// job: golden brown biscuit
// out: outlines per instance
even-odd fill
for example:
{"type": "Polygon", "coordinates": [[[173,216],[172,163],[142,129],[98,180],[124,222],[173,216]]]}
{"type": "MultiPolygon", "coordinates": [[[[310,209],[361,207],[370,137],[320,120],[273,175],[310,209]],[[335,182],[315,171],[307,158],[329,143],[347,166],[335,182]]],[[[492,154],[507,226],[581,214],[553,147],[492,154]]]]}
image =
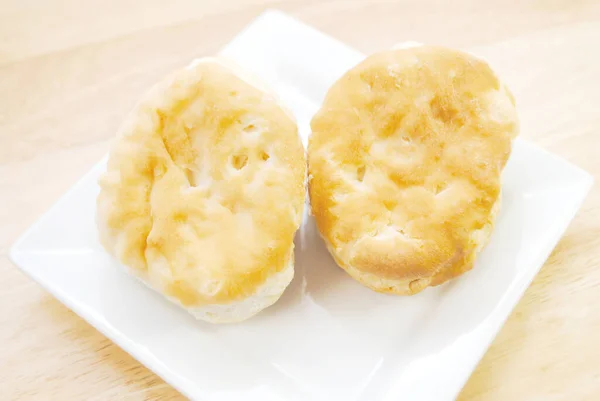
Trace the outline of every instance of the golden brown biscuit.
{"type": "Polygon", "coordinates": [[[248,318],[276,301],[293,277],[293,237],[301,222],[305,193],[306,164],[304,151],[293,117],[280,106],[276,97],[231,64],[207,58],[179,71],[153,88],[135,108],[121,128],[111,148],[107,171],[100,180],[101,191],[97,201],[97,220],[101,241],[105,248],[146,284],[188,310],[198,318],[214,322],[238,321],[248,318]]]}
{"type": "Polygon", "coordinates": [[[513,97],[485,62],[466,53],[438,47],[421,46],[387,51],[372,55],[349,71],[330,88],[321,108],[312,121],[312,135],[309,142],[309,187],[312,209],[320,232],[338,264],[357,280],[376,291],[400,294],[415,294],[428,286],[440,284],[472,268],[475,256],[488,240],[499,204],[501,172],[510,154],[512,141],[519,131],[513,97]]]}

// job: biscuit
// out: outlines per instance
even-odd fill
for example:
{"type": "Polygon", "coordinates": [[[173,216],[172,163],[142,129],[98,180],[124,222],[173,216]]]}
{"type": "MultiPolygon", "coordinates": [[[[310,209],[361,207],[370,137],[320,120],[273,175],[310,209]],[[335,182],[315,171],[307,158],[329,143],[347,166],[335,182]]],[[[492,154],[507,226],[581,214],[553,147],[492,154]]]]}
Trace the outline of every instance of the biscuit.
{"type": "Polygon", "coordinates": [[[477,254],[488,241],[499,206],[501,173],[510,154],[512,141],[519,134],[514,98],[484,61],[463,52],[439,47],[417,46],[381,52],[369,57],[346,73],[330,88],[320,109],[312,120],[308,150],[311,209],[320,232],[337,263],[358,281],[376,291],[407,295],[414,294],[429,286],[438,285],[471,269],[477,254]]]}
{"type": "Polygon", "coordinates": [[[212,322],[232,322],[246,319],[272,304],[278,299],[293,277],[293,237],[301,222],[305,198],[306,159],[295,120],[266,87],[230,62],[214,59],[202,59],[175,73],[152,88],[130,114],[120,129],[111,147],[107,169],[99,181],[101,190],[97,200],[97,222],[100,240],[105,249],[147,285],[187,310],[200,319],[212,322]]]}

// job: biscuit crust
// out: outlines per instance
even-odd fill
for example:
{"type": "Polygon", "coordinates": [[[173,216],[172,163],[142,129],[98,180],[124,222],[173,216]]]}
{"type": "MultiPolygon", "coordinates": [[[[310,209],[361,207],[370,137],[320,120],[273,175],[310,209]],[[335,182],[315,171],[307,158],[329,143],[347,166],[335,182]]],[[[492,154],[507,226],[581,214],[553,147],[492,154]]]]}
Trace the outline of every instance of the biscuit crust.
{"type": "MultiPolygon", "coordinates": [[[[239,302],[254,295],[269,278],[293,267],[293,237],[301,222],[305,196],[306,159],[294,119],[280,105],[276,97],[244,79],[226,64],[210,59],[178,71],[154,87],[133,110],[121,128],[111,147],[107,170],[100,180],[101,191],[97,199],[97,222],[101,241],[105,249],[154,289],[188,309],[239,302]]],[[[292,278],[286,273],[286,281],[278,280],[282,291],[292,278]]]]}
{"type": "Polygon", "coordinates": [[[510,154],[512,141],[518,135],[518,122],[513,97],[485,62],[466,53],[439,47],[422,46],[381,52],[371,56],[349,71],[331,87],[320,109],[311,122],[312,133],[308,146],[310,199],[317,226],[338,264],[357,280],[376,291],[400,294],[415,294],[428,286],[440,284],[472,268],[475,256],[488,240],[499,204],[501,172],[510,154]]]}

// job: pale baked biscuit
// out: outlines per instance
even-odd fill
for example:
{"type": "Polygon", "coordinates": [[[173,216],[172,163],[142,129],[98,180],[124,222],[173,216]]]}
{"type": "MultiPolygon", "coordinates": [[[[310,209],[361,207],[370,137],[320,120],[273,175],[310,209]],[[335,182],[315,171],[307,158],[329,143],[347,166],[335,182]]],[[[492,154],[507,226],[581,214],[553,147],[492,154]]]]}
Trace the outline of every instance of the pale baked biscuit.
{"type": "Polygon", "coordinates": [[[201,319],[213,322],[239,321],[248,318],[276,301],[293,277],[293,237],[301,222],[305,196],[306,161],[303,147],[293,118],[264,86],[232,64],[214,59],[205,59],[177,72],[154,87],[134,109],[121,128],[111,148],[107,171],[100,179],[101,191],[97,200],[97,222],[101,241],[105,248],[146,284],[201,319]]]}
{"type": "Polygon", "coordinates": [[[463,52],[438,47],[420,46],[381,52],[371,56],[349,71],[330,88],[320,110],[313,118],[308,150],[309,168],[309,187],[312,209],[320,232],[336,262],[358,281],[377,291],[401,294],[414,294],[429,286],[440,284],[472,268],[475,256],[489,239],[499,205],[501,172],[510,154],[512,141],[519,131],[513,97],[485,62],[463,52]]]}

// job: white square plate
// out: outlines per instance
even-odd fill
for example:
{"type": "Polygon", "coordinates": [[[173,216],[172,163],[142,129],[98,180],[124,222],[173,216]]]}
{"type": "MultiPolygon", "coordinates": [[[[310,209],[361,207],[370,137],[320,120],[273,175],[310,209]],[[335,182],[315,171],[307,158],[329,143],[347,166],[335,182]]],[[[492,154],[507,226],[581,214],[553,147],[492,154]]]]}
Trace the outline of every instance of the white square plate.
{"type": "MultiPolygon", "coordinates": [[[[296,276],[279,303],[243,324],[214,326],[200,322],[129,277],[103,251],[97,241],[94,219],[98,175],[104,168],[104,161],[95,167],[22,237],[10,252],[13,261],[57,298],[188,397],[206,401],[318,401],[449,400],[454,399],[512,309],[557,242],[591,186],[592,180],[587,173],[519,139],[504,174],[503,206],[491,242],[480,257],[474,270],[447,284],[409,298],[379,295],[357,284],[335,265],[317,234],[312,218],[307,217],[296,241],[296,276]]],[[[309,121],[330,84],[364,56],[354,50],[276,11],[263,14],[222,51],[269,81],[297,116],[304,142],[309,134],[309,121]]]]}

